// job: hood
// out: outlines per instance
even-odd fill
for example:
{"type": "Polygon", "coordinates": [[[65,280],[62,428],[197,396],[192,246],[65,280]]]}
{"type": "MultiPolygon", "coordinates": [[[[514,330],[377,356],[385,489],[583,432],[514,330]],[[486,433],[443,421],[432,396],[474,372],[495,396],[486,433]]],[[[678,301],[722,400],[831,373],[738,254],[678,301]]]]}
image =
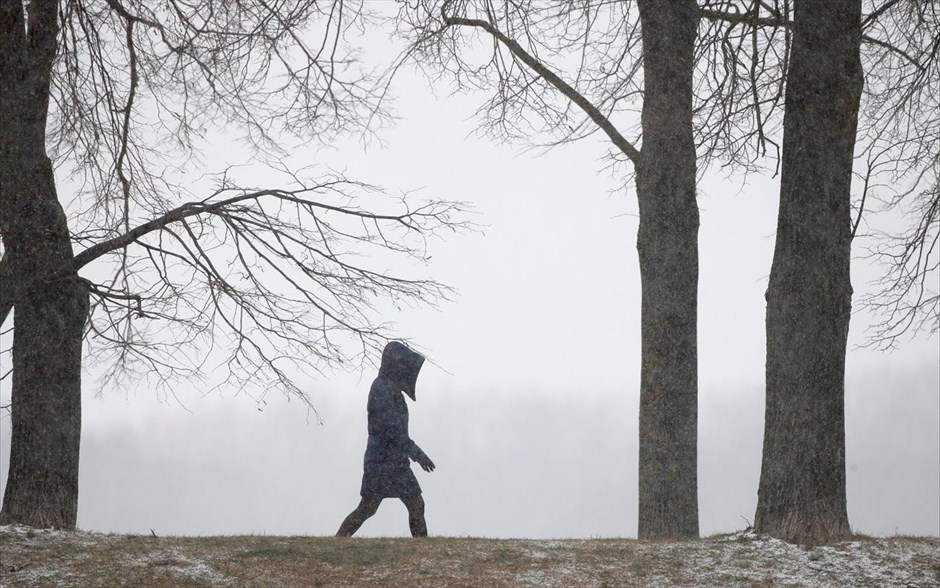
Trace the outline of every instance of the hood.
{"type": "Polygon", "coordinates": [[[416,379],[425,358],[402,343],[395,341],[391,341],[385,346],[382,357],[379,375],[397,384],[403,392],[409,396],[412,400],[416,400],[416,379]]]}

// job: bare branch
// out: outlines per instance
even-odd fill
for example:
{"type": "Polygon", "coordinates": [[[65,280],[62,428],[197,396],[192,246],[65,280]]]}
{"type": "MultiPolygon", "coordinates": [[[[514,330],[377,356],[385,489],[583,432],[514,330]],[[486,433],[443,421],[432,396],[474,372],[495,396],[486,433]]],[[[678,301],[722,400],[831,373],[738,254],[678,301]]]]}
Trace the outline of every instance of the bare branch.
{"type": "Polygon", "coordinates": [[[899,55],[920,71],[924,71],[924,67],[919,63],[916,58],[910,55],[903,50],[889,43],[872,37],[868,35],[863,34],[861,39],[867,43],[879,46],[899,55]]]}
{"type": "Polygon", "coordinates": [[[447,299],[450,289],[434,281],[405,277],[361,265],[357,260],[384,252],[425,261],[424,236],[473,229],[472,223],[458,219],[467,208],[459,203],[431,202],[412,207],[405,200],[402,212],[385,214],[371,212],[353,205],[354,191],[377,194],[377,188],[338,176],[289,189],[242,189],[224,174],[215,192],[204,200],[188,202],[121,235],[90,247],[76,256],[76,266],[83,267],[93,262],[112,263],[119,272],[128,258],[128,285],[117,287],[90,283],[93,296],[91,327],[98,355],[108,358],[110,381],[123,381],[121,374],[157,372],[161,381],[197,375],[210,357],[226,370],[220,385],[230,383],[270,386],[272,381],[261,378],[266,373],[281,389],[306,402],[306,395],[297,385],[298,374],[330,364],[353,366],[377,352],[390,334],[385,323],[377,322],[379,300],[434,303],[447,299]],[[231,343],[207,355],[200,350],[221,336],[215,332],[225,332],[231,343]],[[355,341],[360,353],[349,355],[343,342],[355,341]],[[409,245],[409,235],[419,238],[416,244],[409,245]]]}
{"type": "Polygon", "coordinates": [[[477,111],[481,118],[480,131],[499,139],[518,141],[529,147],[542,148],[580,140],[600,130],[612,144],[611,155],[616,161],[629,161],[638,157],[639,149],[635,141],[627,138],[626,129],[639,129],[639,113],[641,53],[639,27],[630,1],[575,4],[560,2],[511,2],[424,0],[399,8],[398,33],[407,40],[407,49],[394,66],[399,69],[405,60],[425,70],[433,81],[446,73],[456,89],[484,90],[490,96],[477,111]]]}
{"type": "Polygon", "coordinates": [[[635,163],[639,160],[639,152],[611,123],[608,118],[604,115],[589,101],[585,97],[525,50],[519,43],[503,34],[492,24],[483,20],[452,17],[446,16],[446,4],[441,8],[443,21],[449,26],[467,26],[480,28],[496,38],[524,63],[540,76],[581,108],[599,128],[603,130],[619,150],[635,163]]]}
{"type": "MultiPolygon", "coordinates": [[[[292,141],[326,142],[344,133],[373,133],[390,118],[376,89],[376,75],[357,60],[357,48],[350,44],[373,19],[362,0],[293,0],[270,2],[107,0],[103,3],[43,2],[3,4],[3,9],[30,10],[30,26],[59,25],[43,55],[52,60],[47,149],[56,166],[79,190],[65,207],[75,251],[71,269],[80,269],[91,296],[87,358],[105,365],[105,382],[135,383],[147,380],[161,387],[181,378],[198,378],[216,363],[224,368],[223,382],[286,390],[307,402],[299,384],[304,373],[373,356],[391,329],[383,319],[391,305],[446,301],[451,289],[414,271],[390,271],[404,260],[426,265],[428,238],[473,228],[464,218],[465,205],[441,201],[415,202],[413,198],[389,199],[377,188],[333,174],[312,182],[305,171],[291,171],[281,162],[292,141]],[[201,167],[200,153],[223,132],[248,146],[242,155],[287,175],[287,188],[254,187],[234,180],[231,167],[217,177],[209,198],[197,199],[188,188],[201,167]]],[[[10,258],[0,258],[0,324],[15,302],[10,258]]],[[[17,295],[58,275],[55,268],[40,275],[17,276],[17,295]]],[[[11,38],[0,34],[2,47],[11,38]]]]}

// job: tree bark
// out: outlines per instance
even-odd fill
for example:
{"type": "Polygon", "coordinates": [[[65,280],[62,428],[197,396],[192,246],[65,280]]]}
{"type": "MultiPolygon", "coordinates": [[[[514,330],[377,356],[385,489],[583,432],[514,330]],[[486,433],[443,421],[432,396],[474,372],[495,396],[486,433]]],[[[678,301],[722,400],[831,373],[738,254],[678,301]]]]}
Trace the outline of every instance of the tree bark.
{"type": "Polygon", "coordinates": [[[81,421],[81,363],[83,331],[88,311],[88,294],[75,269],[67,219],[57,197],[52,164],[45,152],[45,133],[51,74],[58,32],[57,2],[47,0],[28,3],[28,20],[22,2],[0,1],[0,136],[0,233],[5,247],[4,261],[13,280],[14,324],[12,392],[12,427],[9,472],[0,521],[39,527],[74,528],[77,519],[78,473],[81,421]]]}
{"type": "Polygon", "coordinates": [[[859,51],[861,39],[861,0],[796,0],[792,57],[787,79],[779,212],[775,249],[767,293],[766,336],[766,406],[763,457],[754,530],[792,542],[821,543],[850,534],[846,504],[845,471],[844,372],[852,293],[850,277],[851,230],[850,195],[854,147],[863,77],[859,51]]]}
{"type": "Polygon", "coordinates": [[[640,218],[637,241],[642,287],[641,318],[642,350],[639,439],[639,504],[638,537],[642,539],[695,537],[699,535],[697,493],[697,308],[699,212],[696,201],[696,155],[693,135],[692,102],[693,52],[698,22],[697,4],[691,0],[664,3],[642,0],[638,3],[642,29],[644,78],[644,95],[642,115],[643,143],[635,169],[640,218]]]}

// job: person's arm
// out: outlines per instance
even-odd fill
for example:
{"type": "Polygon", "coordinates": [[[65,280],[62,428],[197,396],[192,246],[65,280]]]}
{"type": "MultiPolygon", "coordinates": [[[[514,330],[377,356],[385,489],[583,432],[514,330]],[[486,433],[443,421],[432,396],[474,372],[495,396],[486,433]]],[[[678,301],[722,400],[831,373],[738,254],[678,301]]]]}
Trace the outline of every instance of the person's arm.
{"type": "Polygon", "coordinates": [[[407,453],[409,458],[413,461],[418,461],[418,457],[424,453],[423,451],[412,439],[408,438],[408,449],[407,453]]]}
{"type": "Polygon", "coordinates": [[[436,467],[434,463],[412,439],[408,436],[407,412],[403,412],[401,420],[402,426],[407,443],[406,447],[408,457],[419,464],[425,471],[429,472],[433,471],[436,467]]]}
{"type": "Polygon", "coordinates": [[[409,459],[418,463],[424,470],[429,472],[434,470],[436,466],[417,444],[408,436],[407,412],[396,404],[393,394],[401,394],[396,390],[391,394],[385,388],[386,384],[377,380],[375,386],[380,386],[384,388],[372,391],[368,405],[369,431],[371,435],[376,435],[385,440],[390,445],[400,448],[409,459]]]}
{"type": "Polygon", "coordinates": [[[425,471],[429,472],[433,471],[436,467],[434,463],[412,439],[408,438],[409,446],[409,450],[408,454],[410,459],[418,463],[425,471]]]}

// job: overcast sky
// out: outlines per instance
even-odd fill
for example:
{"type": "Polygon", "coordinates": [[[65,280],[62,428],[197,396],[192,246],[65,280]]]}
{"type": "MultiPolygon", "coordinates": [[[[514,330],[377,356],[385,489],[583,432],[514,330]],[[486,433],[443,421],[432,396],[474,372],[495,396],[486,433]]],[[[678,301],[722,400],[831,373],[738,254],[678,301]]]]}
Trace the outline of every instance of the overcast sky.
{"type": "MultiPolygon", "coordinates": [[[[355,177],[396,190],[421,188],[417,195],[472,202],[484,232],[429,242],[433,263],[422,272],[459,290],[456,299],[437,308],[406,309],[392,317],[400,335],[414,341],[431,358],[418,379],[418,402],[411,405],[411,435],[439,466],[434,473],[416,472],[425,494],[430,534],[500,537],[636,536],[640,281],[635,248],[636,208],[634,194],[618,191],[623,181],[603,171],[606,146],[599,138],[537,154],[472,136],[479,97],[432,96],[423,77],[405,72],[396,85],[398,125],[382,135],[386,145],[363,150],[355,140],[294,153],[296,160],[331,165],[355,177]]],[[[270,394],[263,405],[234,389],[204,398],[200,389],[184,383],[175,388],[178,399],[110,388],[96,397],[95,371],[88,371],[85,397],[78,527],[100,531],[172,534],[332,534],[357,501],[366,436],[365,403],[374,372],[329,375],[305,384],[324,422],[320,424],[301,404],[270,394]]],[[[773,179],[754,175],[745,182],[711,173],[700,183],[699,424],[700,525],[703,535],[742,528],[754,517],[763,420],[764,295],[773,249],[778,187],[773,179]]],[[[936,339],[918,338],[889,353],[858,349],[870,316],[853,316],[847,365],[846,404],[849,516],[856,532],[940,535],[940,356],[936,339]]],[[[360,532],[361,536],[408,534],[404,506],[388,501],[360,532]]],[[[856,301],[879,270],[860,260],[852,269],[856,301]]],[[[238,145],[214,146],[206,165],[246,160],[238,145]]],[[[11,421],[0,418],[0,486],[5,485],[11,421]]],[[[9,382],[0,389],[0,403],[9,402],[9,382]]]]}

